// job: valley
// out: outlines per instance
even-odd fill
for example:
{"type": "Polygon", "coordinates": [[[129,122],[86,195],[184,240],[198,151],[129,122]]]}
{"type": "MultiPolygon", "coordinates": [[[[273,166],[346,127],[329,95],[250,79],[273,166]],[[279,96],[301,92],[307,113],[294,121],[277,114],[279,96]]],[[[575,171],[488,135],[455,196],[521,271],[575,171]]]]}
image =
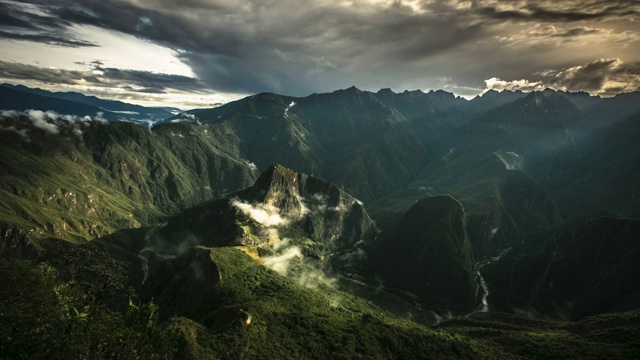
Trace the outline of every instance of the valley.
{"type": "MultiPolygon", "coordinates": [[[[564,358],[635,358],[640,345],[640,160],[640,92],[605,98],[560,91],[490,91],[469,101],[444,91],[367,92],[354,87],[300,98],[263,92],[215,108],[191,110],[149,122],[114,118],[83,118],[86,114],[10,108],[0,111],[0,229],[1,303],[11,309],[0,314],[0,353],[7,358],[129,358],[134,350],[143,358],[564,358]]],[[[31,92],[65,108],[82,97],[31,92]]]]}

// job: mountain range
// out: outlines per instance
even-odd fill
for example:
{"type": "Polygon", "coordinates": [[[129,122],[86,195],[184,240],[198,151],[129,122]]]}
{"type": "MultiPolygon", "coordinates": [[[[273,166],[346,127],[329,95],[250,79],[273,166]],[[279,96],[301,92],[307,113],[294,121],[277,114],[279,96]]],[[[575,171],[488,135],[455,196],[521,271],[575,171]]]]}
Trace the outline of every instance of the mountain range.
{"type": "Polygon", "coordinates": [[[53,92],[36,88],[30,88],[22,85],[0,84],[0,109],[21,111],[28,110],[53,111],[58,113],[83,117],[87,116],[92,118],[98,116],[110,121],[124,120],[134,122],[144,126],[149,126],[156,122],[167,118],[181,112],[179,109],[173,108],[146,107],[113,100],[105,100],[75,92],[53,92]]]}
{"type": "Polygon", "coordinates": [[[640,92],[608,98],[549,90],[528,93],[490,91],[469,101],[444,91],[369,92],[351,88],[301,98],[262,92],[212,109],[197,109],[175,114],[170,109],[144,108],[90,97],[3,85],[0,124],[0,247],[3,297],[12,310],[1,315],[0,352],[10,358],[59,357],[129,357],[136,348],[146,357],[218,358],[425,358],[634,358],[640,332],[640,239],[638,235],[640,204],[640,92]],[[36,324],[44,317],[50,326],[42,331],[36,324]]]}

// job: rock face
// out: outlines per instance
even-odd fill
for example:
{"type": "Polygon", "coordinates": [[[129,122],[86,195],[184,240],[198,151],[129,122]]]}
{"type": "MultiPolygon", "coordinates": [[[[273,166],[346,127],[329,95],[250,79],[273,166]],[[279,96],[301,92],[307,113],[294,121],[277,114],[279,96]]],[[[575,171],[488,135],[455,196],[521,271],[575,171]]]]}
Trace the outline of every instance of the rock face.
{"type": "Polygon", "coordinates": [[[289,220],[289,224],[297,224],[312,240],[325,242],[327,246],[335,250],[351,247],[361,240],[368,242],[376,236],[378,231],[359,201],[333,184],[318,178],[295,172],[275,163],[262,174],[253,187],[239,193],[238,197],[249,202],[261,204],[268,209],[275,209],[283,219],[289,220]]]}
{"type": "Polygon", "coordinates": [[[265,246],[273,245],[282,238],[286,238],[295,243],[311,241],[316,256],[322,256],[344,249],[353,247],[358,241],[369,242],[378,234],[376,227],[358,200],[326,181],[307,175],[297,173],[280,165],[272,165],[259,178],[253,186],[225,198],[199,205],[169,219],[167,223],[149,233],[147,237],[147,244],[163,254],[178,254],[189,247],[201,245],[210,247],[250,245],[265,246]]]}
{"type": "Polygon", "coordinates": [[[368,268],[374,274],[384,279],[386,285],[410,292],[418,296],[427,304],[443,308],[458,309],[472,307],[475,301],[476,286],[473,273],[473,257],[465,225],[465,215],[462,205],[451,196],[437,196],[420,200],[408,211],[397,225],[387,230],[383,231],[368,250],[368,268]]]}

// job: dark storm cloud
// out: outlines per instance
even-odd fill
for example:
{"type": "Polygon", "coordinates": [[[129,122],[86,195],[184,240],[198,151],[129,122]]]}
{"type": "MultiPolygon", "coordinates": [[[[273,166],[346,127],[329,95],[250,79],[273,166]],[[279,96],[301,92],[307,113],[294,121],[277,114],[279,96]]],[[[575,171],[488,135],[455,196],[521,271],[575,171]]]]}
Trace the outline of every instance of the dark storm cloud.
{"type": "Polygon", "coordinates": [[[58,36],[52,36],[40,33],[33,34],[13,32],[0,30],[0,38],[19,40],[31,41],[53,45],[72,47],[87,47],[98,46],[95,44],[90,42],[79,40],[75,40],[58,36]]]}
{"type": "Polygon", "coordinates": [[[492,6],[482,7],[478,9],[478,13],[484,16],[495,19],[505,20],[545,22],[574,22],[586,20],[602,20],[615,18],[634,17],[640,15],[638,8],[638,3],[633,1],[586,1],[582,2],[566,1],[561,1],[553,2],[547,1],[533,2],[523,5],[521,10],[499,10],[499,6],[492,6]],[[568,3],[572,6],[568,8],[563,7],[562,3],[568,3]],[[556,7],[559,3],[561,7],[556,7]]]}
{"type": "MultiPolygon", "coordinates": [[[[574,39],[585,36],[601,34],[602,30],[590,25],[616,21],[633,21],[638,19],[640,2],[616,0],[556,1],[547,0],[495,1],[486,0],[388,1],[383,5],[374,1],[310,0],[304,2],[276,0],[251,0],[239,2],[234,0],[189,0],[181,1],[159,0],[59,0],[54,2],[38,0],[29,2],[49,16],[41,16],[39,27],[64,30],[72,24],[90,25],[133,35],[176,50],[181,60],[191,67],[196,76],[212,88],[224,92],[251,93],[270,91],[299,95],[330,90],[354,84],[363,87],[420,86],[430,79],[445,77],[452,78],[462,89],[466,86],[480,86],[481,80],[498,75],[487,71],[502,71],[505,56],[518,60],[518,55],[493,50],[501,46],[500,50],[509,51],[510,41],[528,41],[526,36],[520,39],[509,39],[512,29],[519,30],[534,23],[544,27],[552,24],[557,28],[547,33],[543,31],[532,35],[537,38],[574,39]],[[506,42],[499,44],[490,41],[501,34],[506,42]],[[469,59],[458,59],[464,48],[469,59]],[[463,69],[458,65],[461,60],[467,61],[463,69]],[[44,25],[45,20],[55,24],[44,25]]],[[[147,85],[144,74],[120,73],[112,68],[104,74],[123,81],[135,81],[150,92],[162,89],[153,85],[166,79],[150,79],[147,85]]],[[[520,72],[535,71],[536,62],[551,61],[550,67],[568,63],[566,59],[556,63],[540,54],[529,54],[520,72]]],[[[6,23],[19,27],[27,8],[12,3],[6,23]]],[[[33,41],[47,41],[33,37],[33,41]]]]}
{"type": "Polygon", "coordinates": [[[72,23],[99,26],[131,34],[179,50],[181,59],[192,67],[195,74],[213,88],[223,91],[248,93],[272,91],[302,94],[317,90],[325,90],[360,82],[369,77],[366,68],[378,73],[392,63],[399,67],[407,65],[458,46],[479,36],[483,31],[479,24],[470,24],[450,19],[457,15],[446,3],[437,4],[439,13],[418,15],[405,6],[395,5],[376,12],[371,4],[356,4],[348,7],[311,1],[299,10],[284,2],[252,1],[243,3],[190,1],[177,4],[160,1],[139,2],[144,8],[121,2],[99,1],[78,3],[71,1],[62,1],[66,5],[48,9],[61,19],[72,23]]]}
{"type": "Polygon", "coordinates": [[[69,21],[51,16],[46,13],[41,14],[31,11],[23,5],[18,3],[0,2],[0,38],[31,41],[54,45],[72,47],[79,47],[96,46],[96,44],[78,39],[75,39],[67,29],[73,24],[69,21]]]}
{"type": "Polygon", "coordinates": [[[173,89],[191,92],[208,92],[205,84],[194,78],[179,75],[165,74],[134,70],[125,70],[102,67],[100,62],[91,62],[89,70],[71,70],[39,67],[31,65],[0,61],[0,78],[15,80],[34,80],[49,84],[59,84],[104,87],[110,88],[115,86],[126,87],[132,91],[150,93],[164,93],[166,89],[173,89]]]}
{"type": "Polygon", "coordinates": [[[591,29],[584,27],[580,27],[578,28],[573,28],[561,33],[555,34],[552,36],[558,37],[569,38],[578,36],[589,35],[599,34],[603,31],[599,29],[591,29]]]}

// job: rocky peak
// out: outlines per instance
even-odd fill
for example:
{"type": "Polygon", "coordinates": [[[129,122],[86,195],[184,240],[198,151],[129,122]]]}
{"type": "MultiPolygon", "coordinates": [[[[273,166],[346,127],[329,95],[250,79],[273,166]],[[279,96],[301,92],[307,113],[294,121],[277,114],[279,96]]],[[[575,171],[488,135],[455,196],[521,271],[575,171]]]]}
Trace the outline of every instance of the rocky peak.
{"type": "Polygon", "coordinates": [[[239,197],[252,202],[257,202],[277,209],[282,214],[292,218],[299,218],[309,211],[309,203],[318,202],[321,197],[327,203],[322,206],[345,209],[352,206],[357,200],[331,183],[321,179],[294,171],[278,164],[273,164],[258,178],[255,184],[239,197]]]}
{"type": "Polygon", "coordinates": [[[281,238],[288,238],[294,243],[312,240],[318,249],[330,251],[352,247],[356,243],[362,240],[367,242],[376,236],[378,231],[359,201],[329,182],[308,175],[297,173],[280,165],[276,164],[269,167],[259,178],[254,185],[231,196],[199,205],[169,219],[167,223],[151,233],[147,237],[147,245],[163,254],[178,254],[191,247],[202,245],[210,247],[249,245],[269,247],[281,238]]]}

